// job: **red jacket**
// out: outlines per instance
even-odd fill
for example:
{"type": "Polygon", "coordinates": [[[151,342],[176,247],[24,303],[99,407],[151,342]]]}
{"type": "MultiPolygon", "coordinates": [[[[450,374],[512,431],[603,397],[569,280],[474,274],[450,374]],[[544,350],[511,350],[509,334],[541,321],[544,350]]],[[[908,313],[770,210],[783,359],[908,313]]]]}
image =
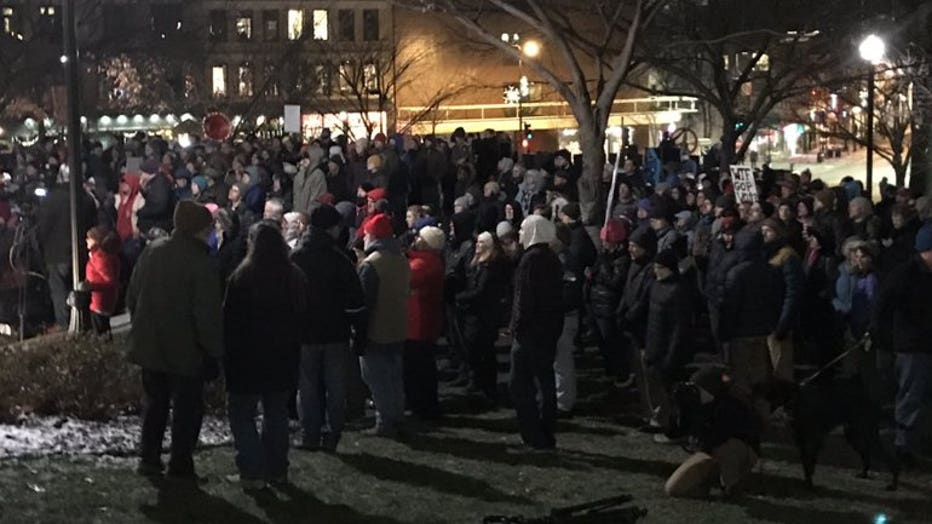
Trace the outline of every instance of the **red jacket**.
{"type": "Polygon", "coordinates": [[[408,253],[410,272],[410,292],[408,300],[408,330],[407,339],[421,341],[436,341],[441,334],[443,326],[443,296],[444,262],[440,255],[434,252],[418,251],[412,251],[408,253]]]}
{"type": "Polygon", "coordinates": [[[91,293],[90,311],[94,313],[108,315],[112,315],[118,301],[120,276],[120,262],[117,255],[106,251],[98,247],[92,250],[90,257],[86,265],[86,282],[90,285],[91,293]]]}

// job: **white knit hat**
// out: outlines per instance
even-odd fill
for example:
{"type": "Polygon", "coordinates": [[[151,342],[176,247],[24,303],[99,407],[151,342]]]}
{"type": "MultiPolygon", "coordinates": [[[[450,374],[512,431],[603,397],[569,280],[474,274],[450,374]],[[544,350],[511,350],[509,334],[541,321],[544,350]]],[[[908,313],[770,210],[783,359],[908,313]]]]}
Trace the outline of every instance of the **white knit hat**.
{"type": "Polygon", "coordinates": [[[443,232],[440,228],[432,226],[425,226],[418,231],[418,235],[432,251],[441,251],[444,249],[445,241],[445,236],[443,232]]]}

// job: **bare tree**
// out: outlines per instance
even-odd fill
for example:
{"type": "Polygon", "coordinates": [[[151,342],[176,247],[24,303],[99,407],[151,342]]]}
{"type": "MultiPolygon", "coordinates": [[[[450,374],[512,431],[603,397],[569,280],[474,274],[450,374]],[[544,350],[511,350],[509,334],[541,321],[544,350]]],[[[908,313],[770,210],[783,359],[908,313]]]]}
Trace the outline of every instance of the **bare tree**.
{"type": "Polygon", "coordinates": [[[395,0],[399,5],[446,14],[475,38],[523,62],[552,87],[568,104],[579,126],[578,136],[583,155],[583,179],[581,183],[581,198],[585,204],[590,204],[587,214],[590,220],[599,214],[591,205],[601,201],[601,178],[605,162],[606,129],[615,99],[620,89],[636,67],[633,59],[644,32],[667,0],[593,0],[584,2],[565,0],[395,0]],[[502,26],[517,32],[528,31],[540,34],[556,58],[548,61],[522,55],[522,50],[501,39],[502,26]]]}
{"type": "MultiPolygon", "coordinates": [[[[874,130],[871,144],[875,153],[889,163],[894,170],[897,187],[903,187],[912,157],[912,131],[916,125],[918,116],[913,105],[913,90],[918,87],[917,81],[923,78],[921,63],[914,61],[911,57],[903,56],[893,63],[878,67],[875,72],[874,115],[874,130]]],[[[851,78],[856,81],[836,88],[829,97],[826,90],[818,90],[815,99],[808,105],[797,105],[796,120],[802,123],[816,126],[823,137],[840,139],[853,142],[865,147],[869,144],[869,131],[866,127],[866,91],[863,74],[851,78]]]]}
{"type": "Polygon", "coordinates": [[[690,96],[696,97],[710,105],[720,115],[722,126],[720,165],[723,169],[743,157],[767,117],[782,103],[791,100],[824,83],[826,67],[838,60],[839,35],[847,28],[845,14],[829,12],[827,6],[816,6],[804,1],[773,2],[766,0],[709,0],[699,3],[688,0],[679,0],[664,12],[658,24],[667,30],[655,37],[644,60],[666,76],[658,86],[634,85],[650,93],[690,96]]]}

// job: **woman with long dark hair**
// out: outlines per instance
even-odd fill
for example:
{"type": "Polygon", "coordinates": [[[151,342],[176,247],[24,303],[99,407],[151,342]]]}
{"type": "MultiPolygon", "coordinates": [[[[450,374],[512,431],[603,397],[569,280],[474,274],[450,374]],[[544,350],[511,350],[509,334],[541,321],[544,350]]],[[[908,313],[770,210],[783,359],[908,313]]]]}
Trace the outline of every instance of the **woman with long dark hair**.
{"type": "Polygon", "coordinates": [[[287,481],[289,435],[288,430],[288,403],[290,394],[296,389],[301,339],[301,320],[306,308],[306,277],[289,259],[289,249],[276,225],[261,221],[250,228],[247,256],[231,276],[228,282],[224,306],[225,326],[225,368],[229,415],[236,453],[236,462],[244,489],[263,489],[266,482],[287,481]],[[258,403],[262,403],[263,419],[261,438],[256,428],[255,421],[258,403]]]}
{"type": "Polygon", "coordinates": [[[456,295],[456,304],[462,313],[462,334],[472,375],[470,379],[470,389],[483,395],[490,403],[495,404],[497,395],[497,364],[494,344],[498,336],[498,329],[502,322],[502,311],[508,271],[501,246],[491,233],[483,232],[477,238],[474,256],[470,262],[467,271],[467,281],[465,289],[456,295]]]}

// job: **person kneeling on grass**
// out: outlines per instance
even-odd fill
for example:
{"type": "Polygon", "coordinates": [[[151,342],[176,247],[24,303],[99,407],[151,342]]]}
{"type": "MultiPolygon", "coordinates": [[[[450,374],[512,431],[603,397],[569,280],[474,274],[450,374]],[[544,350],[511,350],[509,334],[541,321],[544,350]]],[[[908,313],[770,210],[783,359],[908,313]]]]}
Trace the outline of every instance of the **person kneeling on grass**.
{"type": "Polygon", "coordinates": [[[687,436],[696,444],[696,451],[679,466],[666,482],[664,491],[671,497],[707,497],[713,484],[722,488],[726,496],[735,494],[758,460],[760,451],[761,421],[751,406],[731,393],[731,378],[716,368],[705,368],[694,373],[689,382],[678,384],[674,390],[674,423],[667,435],[672,438],[687,436]]]}

